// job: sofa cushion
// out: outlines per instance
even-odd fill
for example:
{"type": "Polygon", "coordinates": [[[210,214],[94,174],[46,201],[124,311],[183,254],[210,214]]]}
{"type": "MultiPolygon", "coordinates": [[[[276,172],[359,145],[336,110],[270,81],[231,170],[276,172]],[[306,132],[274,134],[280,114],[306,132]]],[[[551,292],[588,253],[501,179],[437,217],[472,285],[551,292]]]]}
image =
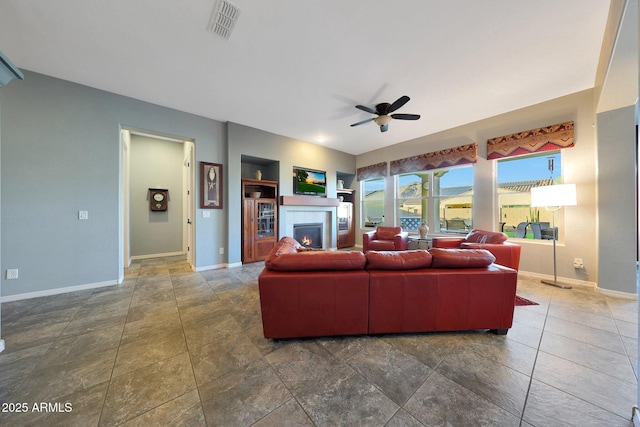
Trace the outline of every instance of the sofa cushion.
{"type": "Polygon", "coordinates": [[[411,250],[409,251],[369,251],[365,254],[367,262],[366,269],[375,270],[403,270],[425,268],[430,267],[432,260],[432,256],[427,250],[411,250]]]}
{"type": "Polygon", "coordinates": [[[368,251],[372,250],[383,251],[390,251],[395,250],[395,244],[393,240],[370,240],[368,244],[368,251]]]}
{"type": "Polygon", "coordinates": [[[383,240],[393,240],[395,235],[401,232],[403,232],[402,231],[401,227],[391,227],[381,226],[377,228],[376,233],[376,239],[383,240]]]}
{"type": "Polygon", "coordinates": [[[476,229],[472,229],[465,238],[465,242],[470,243],[501,243],[507,240],[508,236],[504,233],[498,232],[494,232],[476,229]]]}
{"type": "Polygon", "coordinates": [[[319,251],[297,252],[297,250],[293,253],[288,252],[282,253],[278,253],[278,251],[272,251],[265,261],[265,267],[270,270],[277,271],[320,271],[333,270],[337,271],[356,270],[360,270],[364,269],[366,263],[366,259],[363,253],[358,251],[319,251]]]}
{"type": "Polygon", "coordinates": [[[471,268],[486,267],[494,263],[496,258],[488,250],[482,249],[460,249],[438,248],[433,248],[429,251],[433,259],[432,258],[431,268],[471,268]]]}

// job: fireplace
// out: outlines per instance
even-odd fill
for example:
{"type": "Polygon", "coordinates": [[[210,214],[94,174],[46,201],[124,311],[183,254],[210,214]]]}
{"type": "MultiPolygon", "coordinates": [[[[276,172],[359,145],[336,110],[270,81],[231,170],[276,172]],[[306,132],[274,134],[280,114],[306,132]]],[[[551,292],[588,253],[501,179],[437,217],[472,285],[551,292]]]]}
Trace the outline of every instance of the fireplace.
{"type": "Polygon", "coordinates": [[[293,225],[293,236],[302,246],[310,248],[323,248],[323,223],[302,223],[293,225]]]}

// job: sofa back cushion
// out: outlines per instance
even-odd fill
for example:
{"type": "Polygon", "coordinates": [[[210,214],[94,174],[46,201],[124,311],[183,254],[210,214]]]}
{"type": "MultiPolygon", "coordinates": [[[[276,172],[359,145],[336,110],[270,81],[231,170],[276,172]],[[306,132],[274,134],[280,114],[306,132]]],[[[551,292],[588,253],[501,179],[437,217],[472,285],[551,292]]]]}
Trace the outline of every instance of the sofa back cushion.
{"type": "Polygon", "coordinates": [[[431,268],[473,268],[486,267],[494,263],[496,258],[488,250],[482,249],[460,249],[438,248],[433,248],[429,251],[433,259],[432,258],[431,268]]]}
{"type": "Polygon", "coordinates": [[[366,269],[371,270],[402,270],[426,268],[430,266],[432,261],[432,256],[428,251],[424,250],[394,251],[377,251],[369,251],[365,254],[367,262],[366,269]]]}
{"type": "Polygon", "coordinates": [[[363,253],[358,251],[298,251],[302,246],[294,239],[290,237],[283,237],[270,252],[265,261],[265,266],[268,270],[279,271],[316,271],[335,270],[339,271],[352,270],[360,270],[364,269],[366,263],[366,259],[363,253]]]}
{"type": "Polygon", "coordinates": [[[376,231],[376,238],[380,240],[393,240],[395,235],[402,232],[402,228],[401,227],[397,227],[379,226],[376,231]]]}
{"type": "Polygon", "coordinates": [[[494,232],[476,229],[472,229],[465,238],[465,242],[470,243],[501,243],[507,240],[508,236],[504,233],[498,232],[494,232]]]}

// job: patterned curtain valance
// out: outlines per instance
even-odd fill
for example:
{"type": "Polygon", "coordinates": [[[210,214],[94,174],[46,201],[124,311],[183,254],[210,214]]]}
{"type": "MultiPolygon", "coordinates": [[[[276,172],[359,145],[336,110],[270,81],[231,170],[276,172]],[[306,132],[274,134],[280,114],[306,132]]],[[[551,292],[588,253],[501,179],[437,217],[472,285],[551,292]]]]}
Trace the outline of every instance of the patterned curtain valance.
{"type": "Polygon", "coordinates": [[[367,179],[383,177],[387,176],[387,162],[383,162],[371,165],[363,167],[357,169],[357,180],[359,181],[367,179]]]}
{"type": "Polygon", "coordinates": [[[429,170],[443,167],[474,163],[477,162],[477,143],[474,143],[410,157],[404,159],[394,160],[390,162],[390,170],[392,175],[429,170]]]}
{"type": "Polygon", "coordinates": [[[487,158],[490,160],[560,149],[563,148],[569,148],[574,146],[574,121],[563,123],[518,133],[490,139],[487,142],[487,158]]]}

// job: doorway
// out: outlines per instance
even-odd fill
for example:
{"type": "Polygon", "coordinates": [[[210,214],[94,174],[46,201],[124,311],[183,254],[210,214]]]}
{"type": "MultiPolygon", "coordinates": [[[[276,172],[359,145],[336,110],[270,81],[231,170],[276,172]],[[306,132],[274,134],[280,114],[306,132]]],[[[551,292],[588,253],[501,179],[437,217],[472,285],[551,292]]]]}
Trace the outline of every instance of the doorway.
{"type": "Polygon", "coordinates": [[[193,222],[195,210],[193,190],[195,185],[195,170],[194,166],[195,150],[194,141],[135,129],[122,128],[120,135],[121,146],[120,175],[121,180],[120,187],[121,200],[119,273],[120,283],[124,278],[124,269],[130,266],[132,260],[165,256],[184,255],[192,268],[194,268],[194,243],[195,243],[193,222]],[[167,190],[168,200],[165,210],[153,208],[150,198],[152,189],[167,190]]]}

